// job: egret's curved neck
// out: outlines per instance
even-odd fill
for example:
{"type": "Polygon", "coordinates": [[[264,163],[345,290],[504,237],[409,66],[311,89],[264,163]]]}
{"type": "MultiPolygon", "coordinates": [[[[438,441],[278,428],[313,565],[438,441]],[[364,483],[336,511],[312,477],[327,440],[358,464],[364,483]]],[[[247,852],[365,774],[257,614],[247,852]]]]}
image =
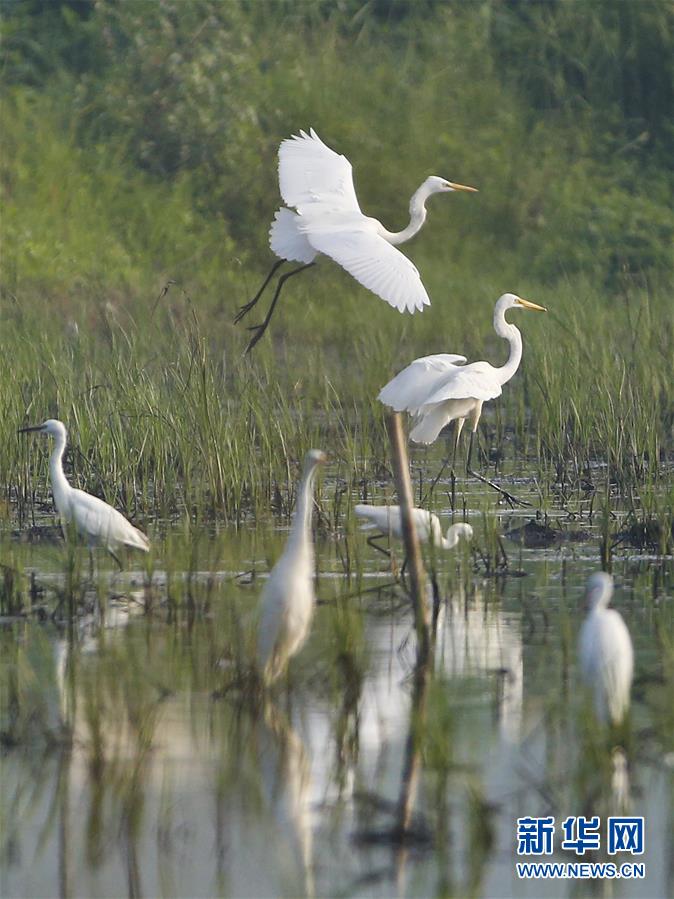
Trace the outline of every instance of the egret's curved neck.
{"type": "Polygon", "coordinates": [[[287,545],[295,551],[301,551],[311,554],[312,550],[311,531],[311,525],[314,487],[317,463],[309,462],[305,467],[299,489],[297,504],[290,537],[287,545]]]}
{"type": "Polygon", "coordinates": [[[613,592],[613,588],[604,587],[597,597],[593,597],[593,599],[590,612],[599,612],[608,608],[613,592]]]}
{"type": "Polygon", "coordinates": [[[51,454],[49,464],[51,484],[56,508],[60,515],[67,515],[69,504],[68,499],[71,488],[65,476],[63,468],[63,459],[66,443],[66,435],[60,433],[55,436],[55,444],[51,454]]]}
{"type": "Polygon", "coordinates": [[[504,311],[500,310],[494,315],[494,328],[498,336],[508,340],[510,347],[510,354],[506,363],[502,366],[496,368],[497,375],[502,385],[509,381],[515,374],[520,364],[522,356],[522,339],[520,331],[515,325],[508,323],[505,319],[505,315],[504,311]]]}
{"type": "Polygon", "coordinates": [[[430,194],[429,189],[424,182],[411,197],[409,209],[410,213],[410,221],[406,228],[399,232],[390,232],[381,226],[380,235],[393,245],[397,245],[406,242],[419,232],[425,221],[427,213],[425,205],[426,201],[430,194]]]}
{"type": "Polygon", "coordinates": [[[443,549],[449,550],[455,547],[459,542],[461,529],[452,524],[448,530],[446,536],[442,539],[443,549]]]}

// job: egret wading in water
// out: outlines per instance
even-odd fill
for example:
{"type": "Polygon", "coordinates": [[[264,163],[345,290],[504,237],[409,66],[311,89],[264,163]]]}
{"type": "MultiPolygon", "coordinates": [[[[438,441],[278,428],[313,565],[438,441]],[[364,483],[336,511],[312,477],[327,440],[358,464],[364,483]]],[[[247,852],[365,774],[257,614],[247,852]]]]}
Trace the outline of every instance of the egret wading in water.
{"type": "Polygon", "coordinates": [[[234,322],[240,321],[258,302],[267,286],[286,260],[302,264],[280,277],[267,314],[262,324],[250,328],[254,333],[245,352],[250,351],[264,334],[286,280],[313,265],[318,254],[328,255],[365,287],[402,312],[420,310],[431,302],[414,264],[394,247],[414,237],[426,220],[426,201],[432,194],[459,191],[475,193],[477,189],[434,176],[427,178],[410,199],[410,223],[401,232],[389,232],[378,220],[365,215],[360,208],[354,188],[351,163],[321,141],[313,128],[309,134],[303,132],[283,141],[279,148],[279,188],[285,204],[276,213],[270,229],[270,247],[279,258],[253,299],[239,310],[234,322]]]}
{"type": "MultiPolygon", "coordinates": [[[[471,540],[473,536],[473,527],[465,522],[451,525],[444,537],[438,516],[424,509],[412,508],[411,513],[419,543],[429,543],[444,550],[450,550],[457,546],[461,539],[471,540]]],[[[399,505],[379,506],[358,503],[354,508],[355,515],[369,522],[365,527],[377,527],[380,532],[367,538],[368,544],[379,551],[389,555],[387,551],[376,542],[391,535],[399,539],[403,539],[402,521],[399,505]]]]}
{"type": "Polygon", "coordinates": [[[121,513],[102,500],[81,490],[71,487],[63,471],[63,457],[67,440],[67,432],[63,422],[49,418],[42,424],[19,429],[19,433],[37,432],[53,437],[55,442],[49,461],[50,478],[55,506],[61,520],[64,536],[68,538],[68,528],[71,524],[88,544],[90,552],[90,567],[93,572],[92,548],[98,544],[103,545],[121,568],[123,567],[116,553],[123,546],[148,552],[150,547],[149,539],[128,521],[121,513]]]}
{"type": "Polygon", "coordinates": [[[581,628],[578,646],[581,673],[586,684],[593,693],[596,716],[600,722],[619,725],[624,719],[629,707],[634,664],[632,641],[627,627],[619,612],[608,607],[614,590],[612,577],[603,571],[592,575],[587,581],[585,598],[588,614],[581,628]]]}
{"type": "Polygon", "coordinates": [[[262,592],[257,648],[258,667],[266,683],[270,684],[284,672],[290,658],[300,650],[308,635],[315,605],[314,580],[314,555],[311,531],[311,522],[315,479],[318,466],[328,460],[326,454],[314,448],[306,454],[292,527],[283,553],[271,572],[262,592]]]}
{"type": "MultiPolygon", "coordinates": [[[[473,441],[484,403],[501,395],[503,386],[512,378],[518,369],[522,358],[522,337],[517,327],[505,320],[505,312],[510,309],[547,310],[543,307],[508,292],[500,297],[495,306],[493,322],[496,333],[510,343],[510,356],[504,366],[496,367],[483,360],[468,364],[465,356],[449,354],[432,355],[416,359],[395,377],[379,392],[378,400],[397,411],[406,411],[414,417],[415,423],[409,436],[412,441],[423,444],[432,444],[446,425],[453,420],[457,420],[452,469],[461,432],[466,420],[470,419],[471,431],[466,468],[467,473],[498,491],[511,503],[525,504],[471,468],[473,441]]],[[[448,462],[448,458],[435,480],[435,485],[448,462]]]]}

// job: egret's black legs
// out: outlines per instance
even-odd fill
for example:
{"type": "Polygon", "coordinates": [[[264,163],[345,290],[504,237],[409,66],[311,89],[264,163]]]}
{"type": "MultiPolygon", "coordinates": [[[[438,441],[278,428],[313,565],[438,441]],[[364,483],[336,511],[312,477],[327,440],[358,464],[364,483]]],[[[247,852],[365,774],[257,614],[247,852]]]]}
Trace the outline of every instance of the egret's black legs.
{"type": "Polygon", "coordinates": [[[119,558],[118,557],[112,550],[108,549],[109,553],[117,564],[119,568],[120,572],[121,571],[123,570],[123,566],[119,558]]]}
{"type": "Polygon", "coordinates": [[[407,565],[407,557],[405,557],[402,568],[399,572],[397,563],[391,551],[381,546],[377,541],[383,539],[389,539],[390,535],[383,533],[378,533],[367,538],[367,542],[371,547],[385,555],[390,561],[393,574],[397,581],[401,579],[405,584],[405,572],[407,565]]]}
{"type": "Polygon", "coordinates": [[[466,470],[468,474],[486,484],[501,494],[508,503],[512,506],[516,505],[527,506],[531,505],[529,502],[518,499],[497,484],[471,469],[471,462],[474,433],[472,430],[470,438],[468,456],[466,470]]]}
{"type": "Polygon", "coordinates": [[[277,271],[287,260],[281,259],[275,262],[262,285],[252,300],[241,307],[234,319],[235,324],[239,322],[256,304],[258,302],[267,286],[277,271]]]}
{"type": "Polygon", "coordinates": [[[368,537],[366,542],[373,548],[378,551],[385,555],[389,558],[391,558],[391,554],[389,550],[379,545],[377,541],[387,537],[387,535],[383,533],[378,533],[368,537]]]}
{"type": "MultiPolygon", "coordinates": [[[[422,506],[424,506],[426,502],[432,495],[435,488],[450,461],[450,459],[448,455],[443,462],[440,470],[432,482],[422,500],[422,506]]],[[[452,472],[453,470],[453,464],[452,466],[452,472]]]]}
{"type": "MultiPolygon", "coordinates": [[[[453,494],[452,507],[454,507],[455,471],[456,454],[463,425],[463,420],[457,420],[462,423],[457,425],[451,462],[452,496],[453,494]]],[[[424,505],[429,497],[431,497],[436,486],[450,461],[449,454],[443,462],[442,466],[423,498],[422,505],[424,505]]]]}
{"type": "Polygon", "coordinates": [[[249,327],[249,330],[255,332],[246,349],[246,354],[250,352],[263,335],[271,319],[276,304],[280,295],[283,286],[286,280],[304,270],[314,265],[314,262],[310,262],[282,275],[279,279],[269,310],[262,324],[249,327]]]}

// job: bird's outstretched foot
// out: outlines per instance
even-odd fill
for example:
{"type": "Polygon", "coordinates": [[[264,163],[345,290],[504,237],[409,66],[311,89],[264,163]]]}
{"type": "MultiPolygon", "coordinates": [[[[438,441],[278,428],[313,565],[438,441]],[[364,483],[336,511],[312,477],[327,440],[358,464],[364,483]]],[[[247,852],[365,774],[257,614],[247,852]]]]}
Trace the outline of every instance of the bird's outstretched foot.
{"type": "Polygon", "coordinates": [[[249,354],[262,337],[267,327],[267,321],[259,325],[251,326],[246,329],[254,333],[245,350],[245,355],[249,354]]]}
{"type": "Polygon", "coordinates": [[[238,324],[243,318],[255,305],[259,297],[255,297],[249,302],[240,307],[234,319],[234,323],[238,324]]]}
{"type": "Polygon", "coordinates": [[[236,325],[257,303],[260,299],[270,281],[278,270],[285,262],[282,258],[275,262],[266,278],[255,296],[247,303],[241,306],[234,319],[236,325]]]}
{"type": "Polygon", "coordinates": [[[496,487],[498,491],[508,503],[512,507],[516,506],[530,507],[532,503],[518,498],[513,495],[507,491],[500,487],[496,487]]]}
{"type": "Polygon", "coordinates": [[[522,506],[532,506],[529,502],[516,497],[494,482],[486,478],[480,474],[468,468],[466,473],[476,478],[498,492],[512,508],[517,505],[522,506]]]}

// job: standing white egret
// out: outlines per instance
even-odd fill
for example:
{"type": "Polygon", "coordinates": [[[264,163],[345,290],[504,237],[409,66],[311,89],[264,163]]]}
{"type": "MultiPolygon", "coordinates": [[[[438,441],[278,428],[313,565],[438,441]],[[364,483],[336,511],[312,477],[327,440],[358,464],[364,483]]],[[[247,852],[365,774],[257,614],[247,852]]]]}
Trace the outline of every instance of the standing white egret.
{"type": "Polygon", "coordinates": [[[19,429],[19,433],[37,432],[54,437],[55,443],[49,460],[50,477],[54,501],[66,538],[68,525],[73,524],[78,532],[85,538],[90,550],[97,544],[102,544],[122,569],[122,565],[116,553],[120,546],[124,546],[148,552],[150,547],[149,539],[118,511],[102,500],[70,485],[63,470],[63,457],[67,440],[67,432],[63,422],[53,419],[49,419],[39,425],[19,429]]]}
{"type": "Polygon", "coordinates": [[[475,188],[451,182],[437,176],[429,176],[410,198],[410,223],[401,232],[389,232],[378,220],[365,215],[360,208],[354,188],[351,163],[321,141],[314,130],[282,141],[279,150],[279,185],[284,204],[276,213],[270,229],[270,247],[279,258],[253,299],[242,307],[235,319],[236,323],[256,304],[276,272],[287,261],[298,261],[302,265],[280,277],[267,315],[261,325],[249,329],[255,332],[247,348],[248,353],[262,336],[268,325],[283,285],[287,279],[313,265],[317,254],[328,255],[364,286],[402,312],[420,310],[430,302],[416,267],[394,247],[412,238],[422,227],[426,218],[426,201],[432,194],[453,191],[476,192],[475,188]]]}
{"type": "Polygon", "coordinates": [[[266,682],[271,683],[284,671],[290,658],[300,650],[308,635],[315,603],[313,580],[314,570],[314,556],[311,529],[312,508],[315,478],[318,465],[327,461],[327,455],[318,449],[309,450],[305,458],[302,478],[298,492],[297,505],[290,534],[283,553],[271,572],[262,592],[257,648],[258,666],[266,682]]]}
{"type": "Polygon", "coordinates": [[[599,572],[590,576],[587,582],[585,596],[588,614],[581,628],[578,645],[581,673],[587,685],[593,692],[596,715],[600,722],[619,725],[626,715],[629,705],[634,663],[632,643],[628,629],[620,613],[607,607],[613,594],[613,578],[605,572],[599,572]]]}
{"type": "MultiPolygon", "coordinates": [[[[434,546],[447,550],[454,548],[461,539],[470,540],[473,536],[473,529],[471,525],[463,522],[451,525],[448,530],[446,536],[443,535],[439,518],[435,514],[421,508],[412,508],[411,513],[419,542],[424,543],[431,542],[434,546]]],[[[370,526],[376,526],[381,533],[369,537],[367,542],[379,551],[383,550],[374,542],[385,536],[392,535],[399,539],[403,539],[402,523],[399,505],[376,506],[365,504],[357,504],[354,508],[354,513],[359,517],[368,521],[370,526]]]]}
{"type": "Polygon", "coordinates": [[[505,320],[506,310],[519,308],[548,311],[543,307],[507,292],[500,297],[495,306],[493,322],[496,333],[510,343],[510,356],[504,366],[496,367],[484,361],[467,364],[464,356],[448,354],[426,356],[415,360],[396,376],[379,392],[378,400],[397,411],[406,411],[415,417],[415,424],[409,436],[412,441],[429,445],[436,440],[441,430],[452,420],[457,420],[454,454],[466,419],[470,419],[472,428],[467,459],[467,472],[497,490],[511,502],[520,502],[509,493],[471,469],[473,438],[478,426],[483,403],[501,395],[503,386],[516,374],[522,357],[522,338],[519,329],[505,320]]]}

